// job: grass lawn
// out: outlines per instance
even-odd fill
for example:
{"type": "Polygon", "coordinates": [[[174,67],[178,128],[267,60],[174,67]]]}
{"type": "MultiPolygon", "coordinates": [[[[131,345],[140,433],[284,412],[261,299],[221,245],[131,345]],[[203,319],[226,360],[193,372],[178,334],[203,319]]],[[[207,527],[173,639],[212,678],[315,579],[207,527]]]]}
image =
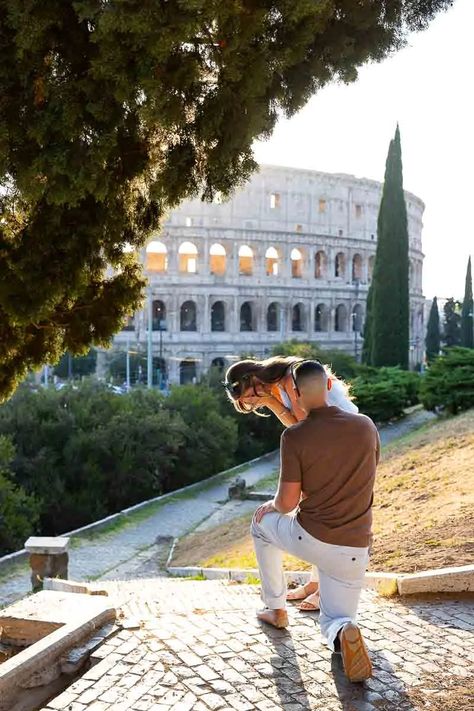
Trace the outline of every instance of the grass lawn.
{"type": "MultiPolygon", "coordinates": [[[[459,416],[434,422],[392,443],[384,449],[377,475],[374,500],[374,542],[369,570],[408,572],[472,563],[474,550],[474,409],[459,416]]],[[[179,542],[175,550],[173,565],[186,566],[255,568],[256,562],[249,530],[250,514],[207,531],[188,535],[179,542]]],[[[286,569],[303,570],[309,566],[286,555],[284,561],[286,569]]],[[[259,490],[275,488],[275,477],[257,485],[259,490]]]]}

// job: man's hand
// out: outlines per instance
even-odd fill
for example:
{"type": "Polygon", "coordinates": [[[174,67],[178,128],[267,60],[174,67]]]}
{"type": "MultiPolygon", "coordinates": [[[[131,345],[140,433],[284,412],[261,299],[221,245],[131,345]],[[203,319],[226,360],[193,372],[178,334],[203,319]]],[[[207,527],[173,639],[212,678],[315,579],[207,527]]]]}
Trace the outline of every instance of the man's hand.
{"type": "Polygon", "coordinates": [[[256,510],[253,517],[253,523],[260,523],[264,515],[271,512],[276,512],[277,510],[274,505],[273,500],[266,502],[259,506],[256,510]]]}

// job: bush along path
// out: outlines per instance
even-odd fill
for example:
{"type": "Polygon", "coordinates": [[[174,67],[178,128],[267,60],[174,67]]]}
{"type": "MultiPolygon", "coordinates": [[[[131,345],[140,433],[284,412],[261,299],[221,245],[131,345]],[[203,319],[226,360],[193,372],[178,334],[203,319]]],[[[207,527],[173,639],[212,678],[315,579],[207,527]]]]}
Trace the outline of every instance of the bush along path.
{"type": "MultiPolygon", "coordinates": [[[[279,468],[279,453],[275,452],[269,456],[236,470],[218,481],[210,482],[204,481],[199,488],[189,491],[178,492],[170,498],[155,502],[100,531],[72,538],[70,548],[69,577],[74,580],[128,579],[166,575],[164,568],[172,540],[192,531],[212,516],[218,516],[221,521],[239,516],[255,506],[255,502],[243,502],[239,507],[233,502],[223,505],[227,498],[229,482],[238,475],[244,478],[249,487],[267,478],[279,468]]],[[[30,589],[29,573],[26,564],[22,564],[18,570],[0,572],[0,606],[4,606],[24,596],[30,589]]],[[[435,416],[423,410],[416,409],[403,420],[380,429],[382,443],[386,444],[422,426],[435,416]]]]}

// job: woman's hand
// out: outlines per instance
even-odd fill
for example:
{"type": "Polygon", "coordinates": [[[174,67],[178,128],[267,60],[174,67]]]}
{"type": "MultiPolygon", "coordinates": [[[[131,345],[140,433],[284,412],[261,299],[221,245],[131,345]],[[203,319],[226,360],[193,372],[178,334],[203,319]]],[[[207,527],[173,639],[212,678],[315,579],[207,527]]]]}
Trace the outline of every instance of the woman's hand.
{"type": "Polygon", "coordinates": [[[274,505],[273,500],[266,502],[259,506],[256,510],[253,517],[253,522],[259,524],[265,514],[278,511],[277,510],[274,505]]]}

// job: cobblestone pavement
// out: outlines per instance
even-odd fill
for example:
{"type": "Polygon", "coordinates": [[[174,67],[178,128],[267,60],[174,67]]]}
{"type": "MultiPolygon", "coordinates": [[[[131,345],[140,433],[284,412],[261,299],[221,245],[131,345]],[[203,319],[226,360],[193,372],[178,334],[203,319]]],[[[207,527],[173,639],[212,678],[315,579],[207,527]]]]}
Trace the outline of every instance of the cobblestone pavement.
{"type": "Polygon", "coordinates": [[[364,592],[360,608],[359,621],[370,650],[374,666],[374,677],[362,684],[350,684],[345,677],[340,656],[331,654],[321,641],[316,614],[303,614],[291,608],[289,630],[276,630],[257,622],[254,612],[260,605],[257,587],[213,581],[197,582],[160,579],[139,582],[108,583],[110,594],[115,596],[125,615],[136,617],[137,628],[122,630],[95,653],[96,664],[42,711],[206,711],[224,709],[228,711],[308,711],[312,709],[323,711],[409,711],[423,709],[446,711],[466,711],[472,709],[474,648],[474,605],[471,601],[451,599],[403,603],[380,598],[371,592],[364,592]]]}

